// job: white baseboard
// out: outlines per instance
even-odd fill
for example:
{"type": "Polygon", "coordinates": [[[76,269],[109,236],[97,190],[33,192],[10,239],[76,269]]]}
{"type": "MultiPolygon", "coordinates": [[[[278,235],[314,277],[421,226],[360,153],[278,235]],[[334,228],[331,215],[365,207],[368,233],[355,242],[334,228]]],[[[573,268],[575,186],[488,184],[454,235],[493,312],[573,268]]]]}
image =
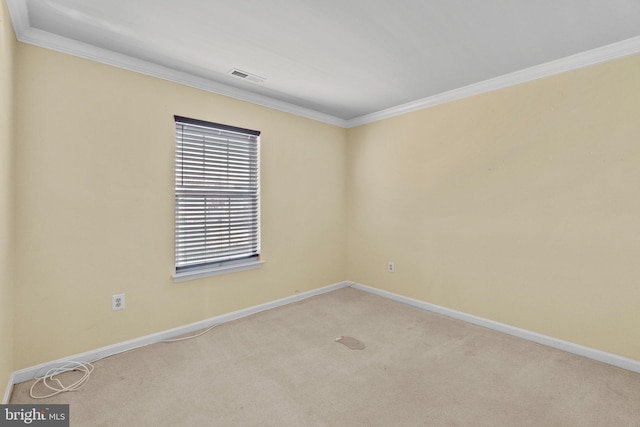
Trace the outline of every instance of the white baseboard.
{"type": "Polygon", "coordinates": [[[106,357],[182,335],[204,329],[211,326],[227,322],[302,300],[311,297],[349,286],[421,309],[464,321],[571,353],[635,372],[640,373],[640,361],[627,358],[515,327],[473,315],[461,312],[360,284],[347,281],[251,307],[168,330],[75,355],[16,371],[11,376],[4,395],[3,404],[8,404],[14,384],[34,379],[54,366],[63,364],[71,360],[83,362],[92,362],[106,357]]]}
{"type": "Polygon", "coordinates": [[[12,373],[9,379],[9,383],[7,385],[3,399],[1,403],[4,404],[8,404],[10,399],[13,388],[13,386],[15,383],[14,378],[14,374],[12,373]]]}
{"type": "Polygon", "coordinates": [[[69,361],[92,362],[113,355],[196,331],[251,315],[295,302],[351,285],[351,282],[343,282],[287,297],[267,303],[251,307],[186,325],[157,333],[134,339],[61,359],[16,371],[12,375],[11,380],[5,395],[5,400],[9,399],[11,387],[15,384],[27,381],[42,375],[52,367],[61,365],[69,361]]]}
{"type": "Polygon", "coordinates": [[[439,314],[491,329],[551,347],[621,368],[638,373],[640,373],[640,361],[620,356],[548,336],[515,327],[505,324],[418,300],[352,282],[351,287],[409,305],[427,311],[439,314]]]}

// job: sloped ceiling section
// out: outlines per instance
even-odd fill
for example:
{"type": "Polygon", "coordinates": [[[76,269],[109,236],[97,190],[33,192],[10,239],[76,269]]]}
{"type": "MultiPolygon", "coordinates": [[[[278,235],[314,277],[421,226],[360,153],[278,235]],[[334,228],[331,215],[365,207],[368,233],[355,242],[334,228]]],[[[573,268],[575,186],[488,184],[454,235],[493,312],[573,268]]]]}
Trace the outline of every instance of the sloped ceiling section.
{"type": "Polygon", "coordinates": [[[275,2],[212,0],[7,0],[18,40],[263,105],[340,126],[350,127],[538,78],[640,52],[640,0],[491,0],[487,1],[411,0],[392,2],[385,0],[282,0],[275,2]],[[233,69],[257,78],[245,79],[230,73],[233,69]]]}

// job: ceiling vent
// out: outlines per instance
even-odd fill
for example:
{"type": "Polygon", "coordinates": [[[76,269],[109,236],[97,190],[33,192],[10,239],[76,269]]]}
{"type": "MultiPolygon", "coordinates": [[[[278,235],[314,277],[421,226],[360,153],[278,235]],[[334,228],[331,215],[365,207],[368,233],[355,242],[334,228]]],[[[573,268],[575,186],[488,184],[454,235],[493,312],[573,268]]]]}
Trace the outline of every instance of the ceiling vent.
{"type": "Polygon", "coordinates": [[[265,81],[266,79],[262,77],[234,68],[229,71],[228,74],[255,83],[261,83],[265,81]]]}

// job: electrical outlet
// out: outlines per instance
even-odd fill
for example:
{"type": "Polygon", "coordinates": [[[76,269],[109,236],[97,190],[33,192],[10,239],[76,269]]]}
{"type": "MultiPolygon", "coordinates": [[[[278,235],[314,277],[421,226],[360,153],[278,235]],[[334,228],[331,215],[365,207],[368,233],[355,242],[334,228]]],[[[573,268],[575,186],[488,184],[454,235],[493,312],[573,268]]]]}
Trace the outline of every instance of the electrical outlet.
{"type": "Polygon", "coordinates": [[[125,293],[121,294],[112,295],[112,311],[116,311],[125,309],[125,293]]]}
{"type": "Polygon", "coordinates": [[[388,262],[388,272],[393,273],[395,272],[395,265],[393,261],[389,261],[391,262],[388,262]]]}

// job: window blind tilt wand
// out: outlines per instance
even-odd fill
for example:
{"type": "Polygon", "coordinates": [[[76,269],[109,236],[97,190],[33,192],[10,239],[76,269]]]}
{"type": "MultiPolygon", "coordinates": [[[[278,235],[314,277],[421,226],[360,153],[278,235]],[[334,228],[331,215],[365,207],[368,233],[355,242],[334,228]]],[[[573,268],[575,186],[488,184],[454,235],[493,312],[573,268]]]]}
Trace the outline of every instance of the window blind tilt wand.
{"type": "Polygon", "coordinates": [[[176,134],[175,201],[175,257],[176,271],[220,266],[259,257],[259,142],[260,132],[198,120],[175,116],[176,134]]]}

